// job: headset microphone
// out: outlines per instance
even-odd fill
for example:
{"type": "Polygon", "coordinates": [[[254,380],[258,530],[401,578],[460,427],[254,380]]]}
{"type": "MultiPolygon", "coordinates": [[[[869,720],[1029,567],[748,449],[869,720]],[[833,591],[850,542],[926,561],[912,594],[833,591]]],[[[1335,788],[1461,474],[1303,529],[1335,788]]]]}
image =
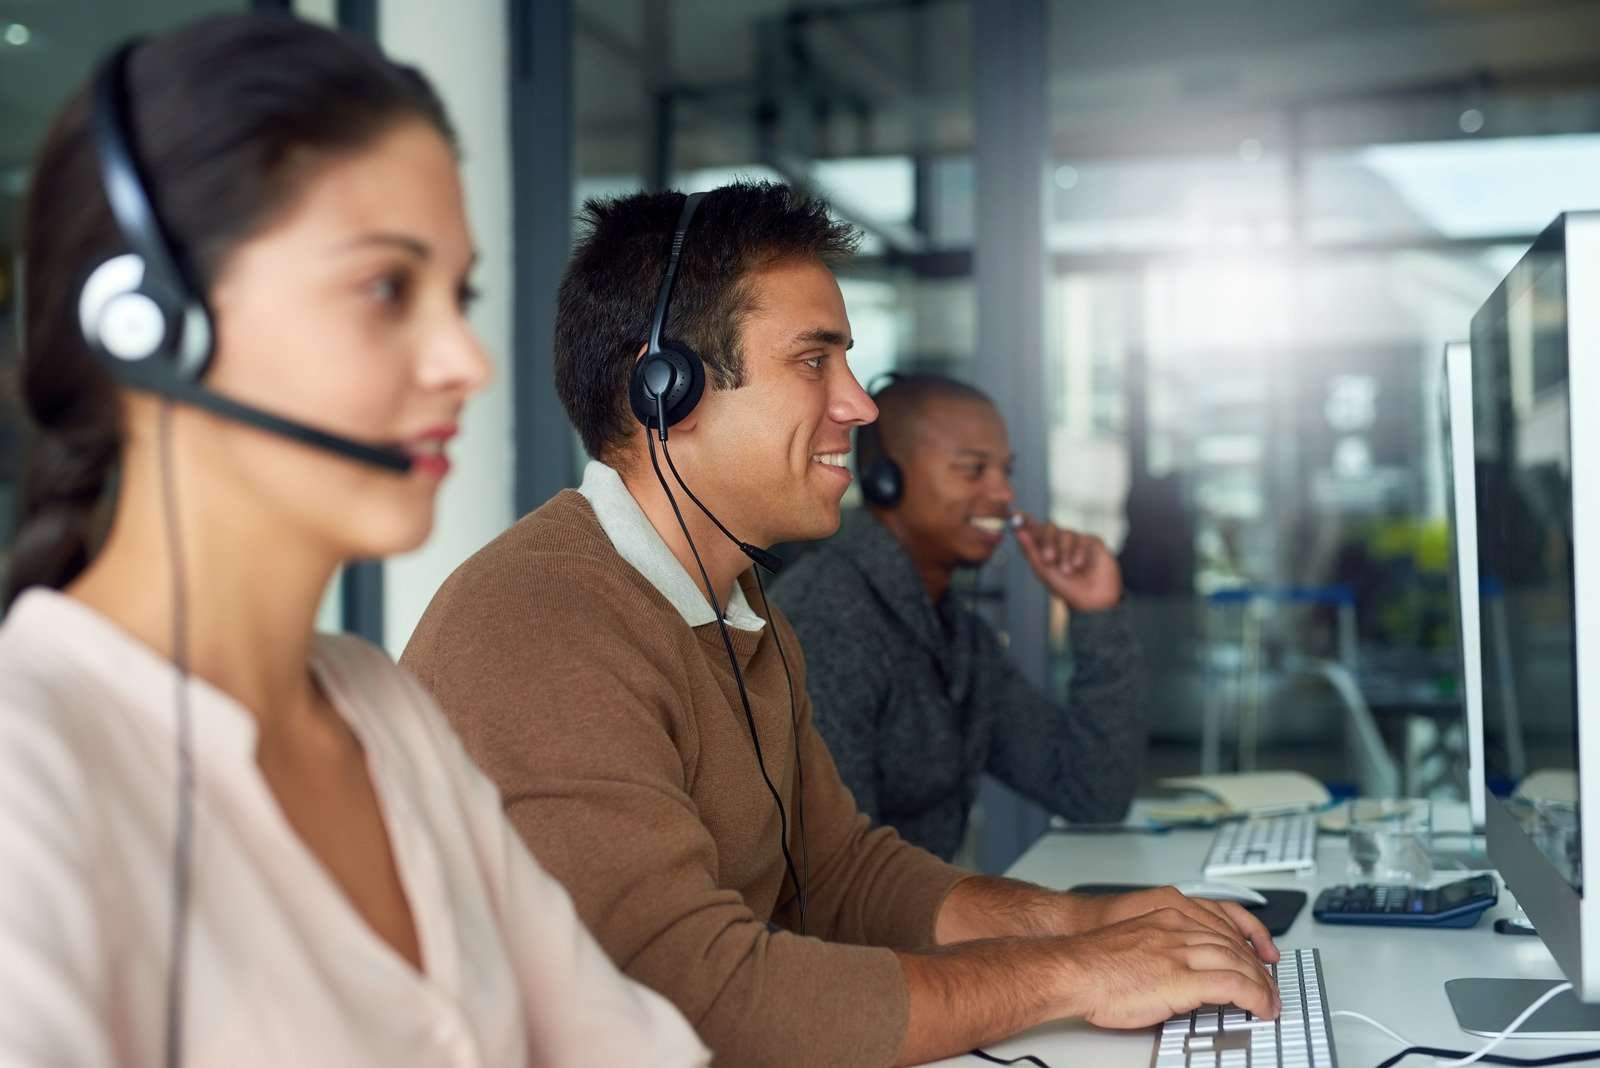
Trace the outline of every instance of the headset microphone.
{"type": "Polygon", "coordinates": [[[663,442],[662,450],[675,481],[690,499],[724,536],[729,540],[748,558],[773,575],[779,574],[785,562],[774,553],[740,540],[704,505],[687,485],[677,470],[665,442],[663,442]]]}
{"type": "Polygon", "coordinates": [[[398,473],[408,473],[414,464],[412,455],[397,448],[366,443],[345,437],[241,403],[221,394],[190,383],[180,383],[161,390],[162,394],[230,420],[259,429],[362,463],[398,473]]]}
{"type": "Polygon", "coordinates": [[[199,384],[214,356],[215,336],[212,313],[160,219],[133,145],[127,70],[138,39],[121,46],[100,68],[92,88],[90,127],[108,205],[126,250],[98,265],[80,288],[78,304],[79,327],[87,345],[125,385],[210,411],[218,416],[356,461],[398,473],[410,471],[413,457],[399,448],[354,440],[219,394],[199,384]]]}

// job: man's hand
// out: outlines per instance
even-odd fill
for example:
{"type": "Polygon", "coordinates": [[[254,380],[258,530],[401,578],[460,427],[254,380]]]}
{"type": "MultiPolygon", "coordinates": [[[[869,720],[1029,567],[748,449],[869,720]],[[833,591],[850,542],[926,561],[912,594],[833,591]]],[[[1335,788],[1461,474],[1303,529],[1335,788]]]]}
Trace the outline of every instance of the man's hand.
{"type": "Polygon", "coordinates": [[[1011,880],[974,875],[954,886],[940,911],[935,934],[941,948],[931,952],[900,954],[911,1008],[899,1064],[918,1064],[955,1054],[1054,1019],[1080,1017],[1100,1026],[1130,1028],[1152,1025],[1203,1004],[1235,1004],[1269,1020],[1279,1013],[1276,991],[1263,961],[1277,962],[1279,953],[1261,924],[1238,906],[1186,898],[1171,887],[1104,897],[1055,892],[1011,880]]]}
{"type": "Polygon", "coordinates": [[[1016,530],[1016,537],[1025,557],[1041,581],[1073,611],[1095,612],[1110,609],[1120,600],[1123,589],[1120,567],[1104,543],[1097,537],[1058,527],[1051,523],[1024,516],[1024,524],[1016,530]]]}
{"type": "Polygon", "coordinates": [[[1061,1003],[1067,1014],[1104,1028],[1139,1028],[1154,1025],[1204,1004],[1234,1004],[1264,1019],[1275,1019],[1281,1007],[1269,972],[1240,939],[1218,934],[1214,927],[1196,922],[1189,913],[1164,907],[1066,940],[1062,952],[1061,1003]]]}
{"type": "Polygon", "coordinates": [[[1268,931],[1255,916],[1238,904],[1186,897],[1170,886],[1120,894],[1096,895],[1073,895],[1073,922],[1076,931],[1083,932],[1112,925],[1165,909],[1181,913],[1192,922],[1206,927],[1220,934],[1249,943],[1260,960],[1270,963],[1279,960],[1279,953],[1268,931]]]}

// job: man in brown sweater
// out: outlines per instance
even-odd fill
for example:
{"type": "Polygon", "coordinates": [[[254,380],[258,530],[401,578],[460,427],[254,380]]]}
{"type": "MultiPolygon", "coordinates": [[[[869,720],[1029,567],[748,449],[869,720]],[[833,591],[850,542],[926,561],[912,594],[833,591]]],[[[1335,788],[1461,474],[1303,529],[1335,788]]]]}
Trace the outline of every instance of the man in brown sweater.
{"type": "MultiPolygon", "coordinates": [[[[1275,995],[1260,962],[1278,955],[1264,929],[1239,907],[1188,900],[1170,889],[1092,900],[954,869],[861,816],[811,722],[804,656],[785,618],[768,608],[746,555],[685,500],[681,520],[628,398],[684,197],[665,192],[586,204],[583,234],[560,291],[556,341],[556,386],[592,457],[580,490],[561,492],[461,565],[436,595],[401,660],[434,691],[474,758],[499,785],[507,812],[539,860],[570,890],[581,916],[622,969],[675,1001],[726,1065],[891,1065],[943,1057],[1053,1018],[1080,1016],[1107,1026],[1146,1026],[1203,1003],[1236,1003],[1264,1016],[1276,1015],[1275,995]],[[724,609],[726,641],[701,578],[724,609]]],[[[672,467],[729,529],[755,546],[830,534],[837,527],[851,430],[877,414],[846,366],[851,327],[830,265],[853,249],[854,232],[828,218],[825,206],[779,185],[726,186],[707,195],[687,231],[664,332],[705,357],[705,394],[669,426],[672,467]]]]}

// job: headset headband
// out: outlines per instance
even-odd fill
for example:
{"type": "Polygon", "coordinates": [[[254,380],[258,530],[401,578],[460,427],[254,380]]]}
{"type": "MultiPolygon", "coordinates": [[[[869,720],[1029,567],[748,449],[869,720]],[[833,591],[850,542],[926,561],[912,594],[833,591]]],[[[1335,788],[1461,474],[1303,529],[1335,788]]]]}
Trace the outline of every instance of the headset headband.
{"type": "Polygon", "coordinates": [[[91,113],[92,133],[98,149],[102,183],[114,220],[129,251],[136,253],[145,263],[145,285],[153,281],[173,297],[189,301],[197,296],[167,241],[155,207],[145,191],[150,188],[132,146],[132,117],[128,108],[128,80],[132,54],[142,42],[137,37],[118,48],[103,64],[94,82],[91,113]]]}
{"type": "Polygon", "coordinates": [[[650,328],[646,357],[661,352],[661,336],[666,318],[681,254],[688,228],[704,193],[695,193],[687,196],[678,220],[670,249],[668,262],[656,302],[650,328]]]}

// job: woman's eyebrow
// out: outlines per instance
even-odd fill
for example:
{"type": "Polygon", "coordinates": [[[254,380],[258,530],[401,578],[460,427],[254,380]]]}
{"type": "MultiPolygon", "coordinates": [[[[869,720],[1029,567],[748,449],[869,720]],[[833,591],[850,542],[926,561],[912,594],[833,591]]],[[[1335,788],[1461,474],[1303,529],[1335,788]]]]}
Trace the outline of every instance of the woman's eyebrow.
{"type": "Polygon", "coordinates": [[[392,232],[376,232],[362,235],[335,246],[338,251],[353,250],[375,245],[395,247],[407,252],[419,259],[426,260],[432,257],[432,249],[425,241],[410,235],[392,232]]]}

